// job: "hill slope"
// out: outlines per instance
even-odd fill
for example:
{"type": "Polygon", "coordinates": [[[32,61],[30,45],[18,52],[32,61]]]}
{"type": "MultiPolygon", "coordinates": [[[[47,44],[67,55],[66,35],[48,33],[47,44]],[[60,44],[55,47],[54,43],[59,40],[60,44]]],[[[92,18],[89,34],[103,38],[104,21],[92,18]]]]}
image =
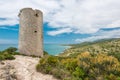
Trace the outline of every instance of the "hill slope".
{"type": "Polygon", "coordinates": [[[78,55],[80,53],[87,52],[85,51],[92,53],[92,54],[97,53],[103,53],[112,54],[110,55],[115,54],[120,54],[120,39],[118,38],[119,39],[115,39],[101,40],[93,42],[85,42],[80,44],[76,44],[70,45],[73,47],[69,49],[68,49],[65,51],[63,51],[65,52],[59,55],[63,56],[69,56],[73,57],[78,55]]]}
{"type": "Polygon", "coordinates": [[[110,39],[108,40],[101,40],[94,42],[86,42],[81,44],[77,44],[71,45],[72,47],[64,52],[64,53],[59,56],[57,56],[47,55],[42,58],[37,66],[37,71],[40,72],[47,74],[50,74],[57,78],[61,80],[120,80],[120,39],[110,39]]]}

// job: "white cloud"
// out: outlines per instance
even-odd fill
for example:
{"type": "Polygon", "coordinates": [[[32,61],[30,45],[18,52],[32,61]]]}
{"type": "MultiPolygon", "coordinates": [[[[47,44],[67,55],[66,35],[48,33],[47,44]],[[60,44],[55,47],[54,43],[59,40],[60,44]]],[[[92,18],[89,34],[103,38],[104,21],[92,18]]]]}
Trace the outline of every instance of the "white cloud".
{"type": "Polygon", "coordinates": [[[100,31],[99,33],[93,34],[92,35],[92,36],[86,38],[80,39],[75,39],[75,42],[81,43],[82,42],[95,41],[95,40],[104,39],[116,38],[120,38],[120,33],[119,35],[120,29],[116,30],[106,31],[100,31]]]}
{"type": "Polygon", "coordinates": [[[48,32],[49,35],[54,36],[59,34],[68,33],[72,32],[73,31],[69,28],[64,28],[66,29],[61,29],[54,31],[52,31],[48,32]]]}
{"type": "Polygon", "coordinates": [[[104,28],[109,28],[120,27],[120,0],[68,0],[30,0],[0,0],[0,18],[6,18],[6,20],[0,20],[0,25],[13,25],[18,24],[18,18],[17,16],[20,9],[26,7],[31,7],[35,9],[36,8],[42,10],[44,14],[44,22],[47,22],[48,24],[51,28],[55,28],[57,30],[51,31],[49,31],[48,34],[53,36],[58,35],[64,33],[69,33],[69,32],[85,34],[86,33],[94,33],[98,31],[99,29],[104,28]],[[66,30],[66,28],[68,28],[73,31],[66,30]]]}
{"type": "Polygon", "coordinates": [[[53,27],[53,28],[70,27],[73,31],[73,33],[82,33],[82,34],[86,33],[90,34],[88,33],[93,33],[97,32],[100,28],[110,28],[119,27],[120,25],[120,23],[117,22],[120,20],[120,17],[118,17],[120,13],[120,1],[118,0],[70,0],[69,2],[65,0],[62,0],[60,4],[63,6],[60,10],[60,12],[57,12],[57,13],[53,15],[51,19],[54,19],[49,21],[49,25],[53,27]],[[116,24],[117,23],[119,24],[116,24]]]}
{"type": "Polygon", "coordinates": [[[16,19],[7,19],[5,20],[0,20],[0,25],[7,25],[11,26],[19,23],[18,22],[16,19]]]}
{"type": "Polygon", "coordinates": [[[11,39],[0,39],[0,44],[17,44],[18,43],[17,40],[11,39]]]}
{"type": "Polygon", "coordinates": [[[0,27],[0,29],[5,29],[9,30],[18,31],[18,29],[11,28],[5,27],[0,27]]]}

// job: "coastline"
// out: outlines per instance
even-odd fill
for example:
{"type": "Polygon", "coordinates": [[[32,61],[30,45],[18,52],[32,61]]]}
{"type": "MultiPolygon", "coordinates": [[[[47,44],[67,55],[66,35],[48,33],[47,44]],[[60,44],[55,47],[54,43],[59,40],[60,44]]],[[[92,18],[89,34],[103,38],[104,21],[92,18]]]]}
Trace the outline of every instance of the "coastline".
{"type": "Polygon", "coordinates": [[[66,50],[68,50],[72,48],[74,46],[64,44],[60,46],[68,46],[68,48],[67,48],[63,51],[60,53],[54,56],[62,56],[66,50]]]}
{"type": "MultiPolygon", "coordinates": [[[[64,51],[70,48],[71,48],[71,46],[67,44],[44,44],[44,51],[48,52],[50,55],[56,55],[54,56],[64,53],[64,51]]],[[[2,51],[10,47],[14,47],[19,48],[17,46],[19,45],[17,44],[4,44],[0,45],[0,51],[2,51]]]]}

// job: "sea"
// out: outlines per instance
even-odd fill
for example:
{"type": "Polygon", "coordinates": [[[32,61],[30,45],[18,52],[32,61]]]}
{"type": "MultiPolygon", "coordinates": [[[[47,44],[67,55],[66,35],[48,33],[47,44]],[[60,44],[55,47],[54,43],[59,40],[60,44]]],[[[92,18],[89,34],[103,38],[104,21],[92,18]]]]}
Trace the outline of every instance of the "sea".
{"type": "MultiPolygon", "coordinates": [[[[63,52],[65,52],[63,51],[67,49],[71,47],[69,46],[64,46],[61,44],[44,44],[44,51],[48,52],[50,55],[57,55],[63,52]]],[[[0,51],[2,51],[10,47],[14,47],[18,48],[18,44],[0,44],[0,51]]]]}

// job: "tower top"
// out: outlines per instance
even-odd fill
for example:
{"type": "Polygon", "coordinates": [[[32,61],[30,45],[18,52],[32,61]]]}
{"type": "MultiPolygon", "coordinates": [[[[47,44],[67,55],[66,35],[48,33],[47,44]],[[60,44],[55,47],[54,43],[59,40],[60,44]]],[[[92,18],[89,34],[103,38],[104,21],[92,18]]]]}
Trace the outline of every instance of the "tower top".
{"type": "Polygon", "coordinates": [[[35,9],[29,8],[25,8],[21,9],[18,15],[20,18],[21,13],[24,11],[31,11],[38,15],[41,14],[43,14],[42,11],[41,11],[37,9],[33,10],[35,9]]]}

